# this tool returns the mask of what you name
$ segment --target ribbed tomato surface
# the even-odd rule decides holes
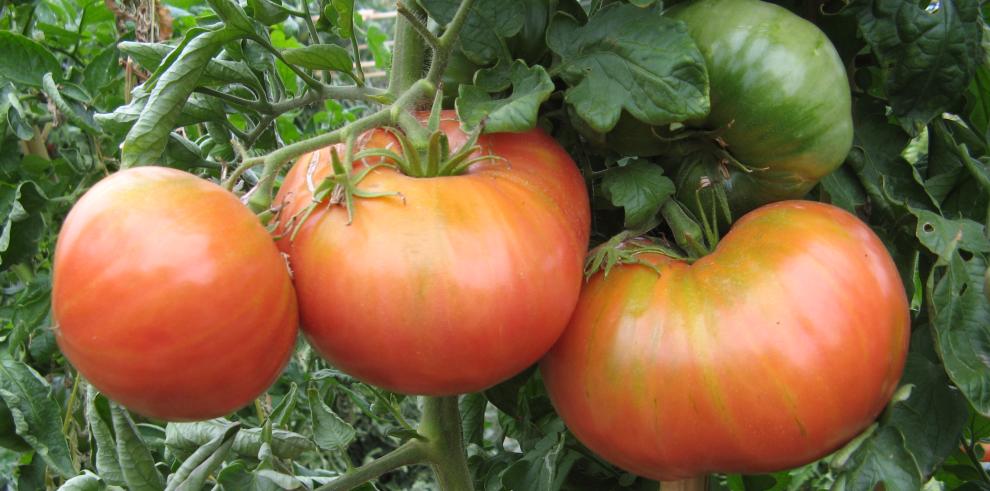
[[[166,420],[200,420],[222,416],[249,403],[275,381],[292,351],[297,330],[297,306],[285,262],[260,221],[230,193],[216,185],[185,172],[159,167],[141,167],[115,173],[90,189],[69,213],[60,233],[55,253],[53,302],[57,341],[63,353],[82,375],[107,396],[143,415]]]
[[[835,450],[869,425],[890,399],[903,369],[910,332],[907,300],[897,269],[880,240],[856,217],[831,205],[793,200],[765,206],[740,219],[710,255],[690,264],[653,253],[639,256],[659,267],[660,274],[640,264],[615,267],[607,278],[597,273],[586,286],[567,330],[542,363],[541,370],[556,409],[577,437],[602,457],[637,474],[667,481],[714,472],[762,473],[806,464]]]
[[[362,380],[400,393],[442,395],[478,391],[513,376],[542,357],[563,331],[577,299],[582,282],[582,263],[589,235],[590,213],[584,182],[572,160],[558,144],[540,130],[523,133],[485,135],[480,138],[481,154],[497,157],[474,164],[465,174],[451,177],[411,178],[392,168],[375,168],[359,186],[363,190],[401,192],[402,198],[355,199],[354,220],[349,226],[344,207],[320,205],[292,241],[283,237],[279,246],[290,253],[304,331],[315,348],[335,366]],[[302,157],[288,175],[275,201],[283,208],[280,219],[285,224],[312,200],[310,186],[318,185],[329,170],[329,148]],[[390,134],[380,129],[361,138],[360,147],[400,149]],[[442,126],[454,149],[466,140],[451,112],[445,114]]]

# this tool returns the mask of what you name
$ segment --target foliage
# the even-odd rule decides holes
[[[341,141],[345,124],[398,124],[386,110],[392,104],[429,108],[429,96],[400,101],[386,87],[388,75],[426,64],[388,43],[395,19],[365,18],[360,11],[394,9],[393,1],[313,0],[163,0],[158,9],[131,0],[0,0],[0,354],[0,489],[315,489],[420,436],[413,424],[427,408],[419,401],[358,382],[332,368],[301,340],[284,375],[256,404],[216,421],[167,424],[133,415],[89,388],[56,348],[50,304],[52,255],[57,232],[70,206],[96,181],[123,166],[156,164],[179,168],[228,185],[265,218],[279,167],[302,152]],[[831,457],[791,471],[759,476],[717,475],[710,488],[735,490],[836,489],[846,490],[989,489],[980,443],[990,437],[990,307],[987,279],[990,210],[990,9],[973,0],[918,2],[879,0],[778,2],[820,27],[837,47],[852,84],[855,142],[843,166],[822,180],[807,196],[856,212],[879,234],[897,263],[912,306],[912,343],[901,389],[876,424]],[[594,246],[628,229],[650,232],[686,249],[683,230],[665,207],[681,197],[668,159],[615,152],[591,135],[624,136],[627,120],[655,126],[643,136],[663,148],[709,111],[709,81],[700,52],[682,25],[663,14],[674,2],[647,0],[475,0],[451,56],[465,73],[446,73],[442,100],[471,126],[487,133],[542,127],[564,146],[581,168],[592,196]],[[658,486],[599,459],[572,436],[554,412],[537,369],[531,369],[484,392],[460,396],[461,425],[477,490],[655,490]],[[357,489],[435,489],[428,466],[410,466]],[[435,39],[454,18],[460,2],[452,0],[405,1],[413,17],[429,15]],[[713,234],[709,215],[681,217]],[[693,203],[676,203],[681,216]]]

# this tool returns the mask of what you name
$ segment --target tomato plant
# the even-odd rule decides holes
[[[976,0],[770,0],[153,0],[19,0],[0,3],[0,489],[308,489],[590,491],[720,490],[963,491],[990,487],[980,443],[990,440],[990,275],[990,68],[986,36],[990,9]]]
[[[910,335],[908,304],[897,269],[879,238],[853,215],[827,204],[790,200],[761,207],[738,220],[713,253],[690,264],[651,252],[637,256],[647,264],[618,265],[606,276],[600,272],[589,280],[564,336],[540,366],[555,407],[577,437],[602,456],[635,473],[665,480],[683,479],[715,471],[754,474],[781,470],[809,463],[839,448],[869,425],[888,402],[900,379]],[[623,427],[641,428],[636,432],[617,431]],[[622,378],[622,386],[608,382]]]
[[[52,297],[56,338],[64,355],[94,386],[111,398],[144,415],[167,420],[200,420],[222,416],[250,403],[279,376],[295,344],[297,320],[295,297],[284,261],[256,217],[231,194],[212,183],[177,170],[148,167],[119,172],[100,182],[82,197],[64,221],[55,253]],[[233,246],[226,240],[236,238]]]
[[[311,344],[335,366],[366,382],[401,393],[447,395],[483,390],[516,374],[537,361],[560,335],[578,298],[590,218],[584,182],[574,164],[561,147],[539,129],[523,133],[482,135],[477,141],[476,158],[481,158],[460,175],[422,178],[405,175],[396,167],[375,167],[358,185],[367,190],[398,194],[377,199],[358,199],[353,206],[353,222],[344,208],[321,206],[301,224],[294,238],[282,237],[280,246],[289,253],[299,296],[302,326]],[[303,155],[288,174],[275,200],[285,223],[291,223],[314,198],[306,182],[320,182],[331,172],[331,150],[343,152],[340,147]],[[454,114],[445,112],[440,127],[454,148],[465,145],[467,138]],[[362,150],[399,147],[394,137],[382,130],[360,138]],[[383,350],[394,354],[383,359],[374,355]]]

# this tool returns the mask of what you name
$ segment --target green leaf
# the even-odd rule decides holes
[[[911,353],[908,357],[901,384],[912,386],[909,397],[905,400],[894,404],[883,426],[895,427],[904,436],[905,448],[909,450],[917,463],[922,475],[931,475],[946,457],[957,450],[963,430],[968,423],[966,398],[958,391],[953,388],[942,366],[933,363],[917,353]]]
[[[563,423],[558,421],[558,425],[551,426],[548,434],[537,442],[535,446],[524,453],[523,457],[510,466],[502,473],[501,480],[504,488],[516,491],[544,491],[560,489],[571,468],[579,459],[580,455],[568,449],[566,445],[566,432],[563,432]]]
[[[66,101],[62,96],[57,86],[51,73],[46,73],[42,79],[42,89],[54,107],[64,115],[68,122],[78,127],[84,131],[94,136],[99,135],[101,131],[97,124],[93,123],[89,119],[91,115],[79,112]]]
[[[185,459],[200,447],[223,433],[232,422],[224,419],[215,419],[207,421],[186,423],[169,423],[166,427],[166,436],[165,443],[168,449],[180,459]],[[296,459],[306,452],[317,450],[312,442],[307,438],[297,433],[277,429],[272,432],[271,445],[272,451],[276,457],[283,459]],[[262,443],[262,428],[253,428],[239,430],[231,450],[238,456],[254,459],[259,453]]]
[[[291,13],[283,7],[280,2],[275,2],[267,0],[247,0],[248,7],[252,10],[253,17],[262,23],[269,26],[280,23],[287,19]]]
[[[857,175],[870,199],[871,204],[886,214],[888,219],[901,218],[909,208],[938,210],[938,205],[924,187],[924,182],[917,169],[900,155],[910,139],[903,130],[887,121],[883,104],[863,98],[854,100],[853,111],[855,131],[853,147],[846,161],[847,165]]]
[[[311,413],[314,436],[314,440],[319,447],[324,450],[343,451],[356,438],[356,431],[351,425],[339,418],[334,411],[323,402],[315,386],[311,386],[307,391]]]
[[[375,62],[375,66],[379,69],[388,71],[391,66],[391,51],[387,48],[385,44],[388,40],[388,35],[375,25],[370,25],[367,29],[366,34],[368,47],[371,52]]]
[[[44,46],[32,40],[17,33],[5,30],[0,30],[0,79],[6,79],[18,84],[41,87],[43,74],[50,72],[56,74],[57,78],[61,79],[62,69],[54,55]]]
[[[206,0],[217,14],[223,20],[227,30],[237,31],[241,36],[253,36],[255,32],[254,24],[243,9],[238,2],[231,0]]]
[[[166,491],[197,491],[203,487],[207,478],[222,464],[234,442],[234,437],[240,429],[240,423],[233,423],[223,433],[198,449],[193,454],[183,461],[182,465],[170,477]]]
[[[58,489],[58,491],[103,491],[107,489],[107,485],[101,477],[94,474],[88,470],[84,470],[83,474],[72,478],[64,482]]]
[[[833,487],[833,491],[874,491],[877,485],[882,483],[885,491],[918,491],[921,487],[921,473],[913,457],[906,448],[904,437],[894,427],[884,427],[869,436],[848,458],[841,462],[837,470],[840,471]]]
[[[0,356],[0,395],[9,410],[14,422],[16,433],[29,444],[53,472],[67,479],[77,474],[71,459],[68,445],[61,429],[61,411],[57,403],[53,400],[49,383],[33,369],[24,363]]]
[[[480,446],[483,445],[483,438],[485,418],[485,412],[488,402],[484,394],[480,393],[473,393],[462,396],[459,405],[463,436],[465,444],[475,443]]]
[[[973,252],[990,253],[990,243],[985,234],[984,225],[968,219],[950,220],[930,211],[912,209],[911,213],[917,217],[916,236],[922,245],[945,261],[949,261],[957,249]]]
[[[48,200],[38,185],[29,180],[16,185],[0,182],[0,270],[8,268],[15,264],[30,261],[37,251],[40,239],[44,236],[46,226],[43,213]]]
[[[163,479],[155,467],[155,461],[149,449],[141,437],[136,426],[127,411],[116,404],[110,403],[110,410],[113,429],[116,437],[116,444],[117,456],[127,488],[132,491],[160,491],[164,485]]]
[[[504,40],[518,33],[523,26],[525,9],[524,0],[476,0],[472,5],[458,37],[462,51],[468,59],[477,64],[487,64],[499,58],[501,54],[507,51]],[[426,9],[430,17],[443,26],[451,22],[460,4],[460,0],[420,0],[420,4]]]
[[[354,0],[331,0],[331,5],[336,14],[334,18],[335,22],[333,24],[335,30],[340,37],[344,39],[349,39],[354,33],[353,29],[354,19]]]
[[[345,73],[351,73],[353,64],[348,50],[337,45],[325,44],[317,44],[299,48],[285,49],[282,53],[283,57],[290,63],[313,70],[332,70]]]
[[[12,450],[16,452],[23,452],[31,450],[31,446],[22,438],[16,432],[16,426],[11,412],[2,398],[0,398],[0,447]]]
[[[662,206],[673,194],[675,189],[673,181],[664,175],[661,167],[644,160],[635,160],[627,165],[610,169],[605,173],[601,185],[601,189],[614,206],[624,208],[625,214],[624,226],[628,229],[636,229],[645,225],[654,217]]]
[[[527,67],[523,61],[518,60],[512,64],[512,95],[503,99],[493,99],[488,92],[475,85],[459,85],[459,95],[455,102],[456,109],[464,127],[469,129],[484,123],[484,133],[513,132],[528,131],[536,125],[538,112],[541,104],[548,99],[555,87],[549,76],[542,66]]]
[[[822,189],[827,196],[830,203],[855,214],[859,208],[866,204],[866,196],[862,186],[848,167],[843,166],[825,177],[819,182]]]
[[[134,125],[128,133],[122,145],[121,156],[122,167],[128,167],[156,163],[161,156],[167,142],[168,135],[179,120],[183,106],[197,84],[205,68],[224,43],[237,37],[238,33],[233,30],[222,29],[202,34],[191,41],[171,66],[163,73],[150,94],[147,104]]]
[[[285,489],[298,489],[304,487],[302,478],[281,473],[268,469],[249,470],[247,465],[242,461],[236,461],[226,466],[217,474],[217,482],[223,485],[225,489],[243,491],[275,491]],[[312,479],[312,484],[324,484],[330,479]]]
[[[915,135],[933,118],[953,106],[960,94],[965,92],[974,74],[976,61],[980,59],[981,23],[978,0],[943,0],[929,3],[925,8],[921,3],[898,0],[855,0],[844,11],[855,16],[863,36],[878,59],[885,74],[884,86],[894,113],[905,130]]]
[[[564,98],[594,130],[602,133],[607,132],[615,126],[623,109],[639,120],[656,126],[705,116],[709,111],[709,84],[706,66],[702,56],[683,23],[661,16],[658,12],[621,4],[612,4],[598,12],[583,26],[567,14],[556,14],[547,33],[548,46],[561,57],[560,74],[569,87]]]
[[[930,322],[936,334],[936,345],[949,376],[979,413],[990,417],[990,340],[990,303],[984,293],[984,274],[988,264],[978,255],[965,262],[956,252],[945,269],[944,275],[935,285],[930,300]],[[936,267],[928,279],[929,288],[933,285]]]
[[[257,78],[246,64],[241,61],[214,59],[207,64],[199,82],[205,85],[216,85],[243,84],[257,91],[262,90]],[[158,69],[164,60],[172,54],[176,48],[166,44],[129,42],[125,41],[119,44],[120,51],[130,56],[141,65],[147,69],[153,71]],[[175,52],[176,56],[182,51]]]
[[[112,419],[109,403],[105,397],[99,394],[94,387],[88,385],[86,403],[85,416],[90,432],[96,445],[95,460],[96,469],[100,476],[109,484],[125,487],[126,483],[116,451],[116,443],[112,431]]]

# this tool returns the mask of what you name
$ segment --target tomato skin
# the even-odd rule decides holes
[[[400,192],[404,198],[355,199],[354,221],[349,226],[344,208],[320,206],[291,242],[283,237],[279,246],[289,250],[304,331],[313,346],[333,365],[366,382],[405,394],[448,395],[482,390],[515,375],[541,358],[564,330],[582,284],[582,265],[590,231],[590,211],[585,185],[573,161],[555,141],[538,129],[524,133],[482,135],[478,142],[485,150],[503,158],[474,164],[467,173],[455,177],[412,178],[390,168],[377,168],[358,186],[363,190]],[[288,175],[275,201],[285,207],[282,216],[291,216],[312,199],[304,177],[310,162],[318,164],[312,182],[319,183],[328,171],[329,148],[301,158]],[[451,148],[458,148],[465,140],[451,111],[445,113],[442,128],[451,139]],[[364,136],[364,148],[398,147],[387,132],[378,130]]]
[[[908,302],[898,272],[883,244],[863,222],[839,208],[815,202],[786,201],[762,207],[739,220],[713,253],[690,265],[655,253],[638,256],[660,268],[660,275],[642,265],[617,265],[606,278],[597,273],[585,287],[567,330],[540,366],[554,406],[573,433],[594,452],[631,472],[659,480],[676,480],[713,472],[764,473],[803,465],[834,451],[873,422],[893,394],[904,366],[910,333]]]
[[[771,201],[802,197],[823,177],[840,166],[851,148],[853,133],[850,90],[843,63],[827,36],[814,25],[782,7],[757,0],[699,0],[670,9],[669,16],[684,22],[706,61],[710,82],[711,112],[700,126],[722,129],[721,138],[734,158],[756,171],[747,173],[730,166],[730,176],[725,184],[732,209],[741,214]],[[681,190],[691,196],[685,202],[693,201],[694,188]]]
[[[292,352],[297,331],[297,312],[295,296],[284,260],[259,220],[233,195],[214,184],[182,171],[158,167],[141,167],[114,173],[91,188],[70,212],[60,232],[54,259],[53,300],[57,342],[68,360],[101,392],[139,414],[163,420],[200,420],[223,416],[249,403],[275,381]]]

